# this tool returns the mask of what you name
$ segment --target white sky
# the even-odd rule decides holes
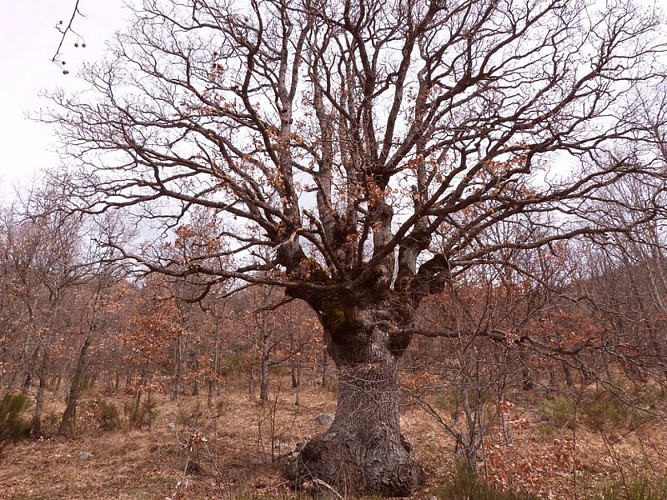
[[[77,73],[84,61],[92,61],[102,56],[105,50],[105,43],[124,25],[124,21],[129,15],[122,0],[80,0],[80,9],[86,16],[76,18],[74,29],[84,38],[87,48],[74,48],[77,37],[70,34],[63,47],[63,57],[66,61],[70,75],[62,75],[62,69],[50,61],[59,43],[60,35],[55,27],[60,19],[67,24],[76,0],[0,0],[0,205],[12,197],[15,184],[28,185],[39,169],[46,169],[58,165],[61,160],[55,152],[54,138],[48,126],[30,120],[26,117],[27,113],[37,114],[40,108],[49,106],[48,100],[37,97],[40,91],[62,87],[72,89],[76,87]],[[650,5],[657,0],[646,0],[642,2]]]
[[[112,38],[114,32],[121,28],[128,14],[121,0],[80,0],[80,10],[87,16],[77,18],[74,27],[86,43],[86,48],[75,48],[76,36],[70,34],[63,47],[63,57],[71,74],[64,76],[60,68],[50,61],[56,51],[60,38],[55,26],[60,19],[66,25],[71,15],[75,0],[0,0],[0,159],[0,204],[11,198],[16,184],[27,185],[39,169],[52,167],[59,164],[60,160],[54,149],[52,132],[48,126],[31,121],[26,116],[27,112],[36,114],[40,108],[48,107],[48,101],[38,97],[40,91],[61,87],[72,88],[76,85],[77,73],[84,61],[93,61],[104,53],[106,41]]]

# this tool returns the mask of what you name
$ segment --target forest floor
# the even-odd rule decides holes
[[[249,395],[241,382],[225,384],[209,409],[206,397],[181,396],[173,403],[165,395],[153,396],[151,411],[143,415],[142,428],[132,428],[129,415],[132,397],[123,394],[107,395],[86,394],[79,408],[75,435],[70,439],[47,435],[8,446],[0,453],[0,499],[221,499],[300,498],[281,478],[281,457],[289,453],[300,442],[325,430],[315,419],[320,413],[335,413],[335,391],[309,385],[300,390],[298,406],[294,404],[296,395],[285,378],[273,386],[270,401],[262,405]],[[569,419],[567,405],[556,399],[546,400],[537,393],[521,393],[512,401],[505,401],[489,409],[485,418],[488,424],[480,470],[494,487],[531,492],[538,498],[624,498],[608,494],[610,484],[625,485],[640,476],[664,481],[667,464],[667,429],[661,416],[663,408],[652,405],[653,416],[637,422],[603,408],[602,417],[611,420]],[[414,456],[424,467],[428,483],[411,498],[418,499],[444,498],[443,486],[454,469],[455,442],[442,425],[419,405],[406,403],[402,413],[402,431],[412,446]],[[450,424],[464,425],[464,418],[453,414],[442,394],[422,396]],[[63,404],[51,401],[46,412],[45,427],[55,429]]]

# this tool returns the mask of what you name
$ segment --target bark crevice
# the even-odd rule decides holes
[[[373,308],[363,310],[351,308],[344,311],[337,306],[332,310],[341,311],[341,318],[333,332],[327,328],[328,349],[339,370],[339,387],[336,416],[330,428],[323,434],[306,443],[302,449],[294,453],[287,469],[287,476],[298,487],[314,480],[322,481],[343,495],[376,494],[393,497],[405,497],[413,493],[424,481],[423,471],[410,455],[410,447],[400,430],[400,390],[397,366],[403,351],[395,349],[395,342],[390,333],[378,328]],[[406,344],[410,339],[401,339],[400,345]]]

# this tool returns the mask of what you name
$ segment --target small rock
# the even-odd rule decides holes
[[[317,387],[321,387],[323,384],[322,380],[320,379],[316,379],[312,381],[312,385]]]
[[[176,427],[175,423],[171,422],[170,422],[166,424],[167,428],[171,431],[174,432],[176,431]]]
[[[79,453],[79,457],[81,460],[85,460],[93,457],[93,455],[91,452],[87,451],[83,451]]]
[[[436,438],[436,433],[432,431],[427,431],[425,435],[426,439],[432,440]]]
[[[333,423],[334,419],[334,415],[327,413],[322,413],[314,419],[315,421],[324,426],[329,426]]]

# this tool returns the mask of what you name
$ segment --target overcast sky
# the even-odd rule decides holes
[[[53,167],[60,162],[55,150],[52,133],[47,126],[32,121],[25,117],[27,113],[37,114],[40,108],[47,107],[49,102],[38,97],[39,91],[58,88],[76,88],[77,71],[81,68],[84,61],[99,58],[104,52],[105,44],[122,25],[128,15],[121,0],[80,0],[80,9],[87,17],[75,20],[75,28],[86,43],[86,48],[75,48],[76,36],[70,34],[63,47],[63,57],[71,74],[64,76],[61,69],[50,61],[56,51],[60,37],[55,27],[60,19],[66,24],[71,16],[75,0],[0,0],[0,163],[0,201],[6,201],[13,191],[13,184],[27,184],[39,169]]]

